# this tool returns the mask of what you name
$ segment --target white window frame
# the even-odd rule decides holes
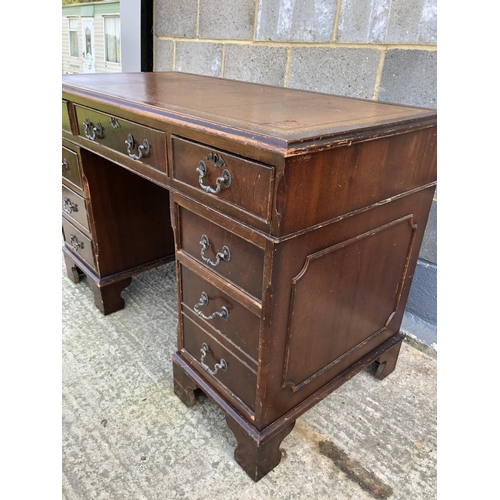
[[[69,16],[67,17],[68,21],[68,31],[69,53],[69,57],[74,58],[72,59],[77,59],[80,57],[79,46],[78,25],[79,21],[78,17],[74,16],[70,17]],[[72,55],[71,51],[72,47],[71,42],[71,34],[72,32],[76,32],[76,41],[77,47],[76,54],[78,55]],[[73,29],[69,26],[71,25],[71,21],[76,21],[77,27],[76,25],[76,29]]]
[[[103,59],[105,64],[107,64],[119,66],[122,64],[121,45],[122,47],[121,32],[120,35],[120,61],[118,62],[112,61],[108,61],[106,58],[107,51],[106,32],[106,19],[115,18],[119,19],[120,23],[120,31],[121,29],[121,16],[118,14],[110,14],[108,15],[103,15],[103,28],[104,46],[104,50]]]

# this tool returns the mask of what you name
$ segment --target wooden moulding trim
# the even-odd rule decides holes
[[[394,123],[393,121],[386,124],[380,124],[373,127],[341,132],[314,138],[307,138],[302,140],[290,141],[288,145],[287,157],[310,153],[345,146],[349,146],[356,143],[407,133],[427,128],[431,128],[436,126],[436,116],[426,116]]]
[[[98,287],[103,287],[130,277],[143,272],[160,266],[171,262],[175,260],[175,254],[138,266],[121,273],[117,273],[101,278],[96,273],[87,263],[63,246],[62,250],[70,257],[86,276],[94,281]]]
[[[250,424],[247,418],[224,398],[221,394],[199,375],[195,369],[177,353],[172,354],[171,360],[180,367],[212,401],[219,406],[224,413],[232,418],[241,429],[259,446],[266,442],[315,405],[380,357],[386,351],[404,339],[404,334],[398,333],[350,367],[292,409],[260,431],[254,425]]]
[[[362,358],[346,370],[341,373],[291,410],[271,424],[262,431],[274,432],[286,426],[291,421],[295,420],[354,376],[379,358],[386,351],[404,339],[405,335],[399,332]]]
[[[230,231],[237,235],[242,237],[253,243],[260,248],[265,249],[267,241],[277,244],[287,241],[302,235],[329,225],[357,215],[387,204],[405,197],[410,196],[427,189],[435,188],[437,182],[434,181],[382,200],[310,226],[306,228],[281,236],[276,236],[246,225],[240,221],[235,223],[231,226]],[[177,204],[196,212],[199,216],[198,210],[202,209],[210,213],[210,221],[226,229],[228,220],[235,221],[230,215],[221,216],[219,213],[207,206],[202,205],[197,201],[192,199],[185,193],[181,192],[174,188],[168,187],[169,191]]]
[[[321,222],[301,230],[290,233],[280,237],[270,237],[274,243],[281,243],[307,233],[340,221],[368,211],[405,197],[410,196],[424,190],[432,188],[436,186],[437,182],[433,180],[433,182],[423,185],[391,197],[341,215]]]
[[[390,322],[397,312],[403,290],[404,283],[406,279],[409,262],[413,248],[414,239],[417,226],[413,221],[413,214],[409,214],[405,216],[359,235],[307,256],[303,268],[299,273],[292,281],[289,318],[288,322],[285,352],[285,358],[283,367],[282,384],[283,388],[289,387],[293,393],[298,391],[314,380],[327,372],[344,359],[360,349],[386,331]],[[362,341],[352,347],[335,359],[299,383],[287,379],[287,375],[291,353],[292,331],[294,304],[296,288],[299,282],[305,275],[311,262],[368,237],[372,236],[404,222],[408,222],[411,229],[403,270],[399,281],[393,309],[382,326]]]

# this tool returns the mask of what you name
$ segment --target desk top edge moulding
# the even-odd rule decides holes
[[[155,117],[159,121],[179,120],[197,125],[215,134],[230,133],[233,140],[247,142],[252,139],[264,149],[284,149],[288,154],[324,147],[324,143],[335,145],[341,142],[397,133],[399,127],[424,128],[436,123],[436,110],[307,91],[177,72],[156,73],[88,74],[63,75],[63,92],[70,92],[80,97],[108,102],[111,98],[120,108],[142,111]],[[357,135],[349,137],[354,130]]]
[[[138,273],[175,260],[178,294],[177,351],[172,354],[174,393],[188,406],[194,405],[197,387],[207,394],[226,414],[226,422],[238,441],[234,457],[250,477],[257,482],[281,462],[280,444],[292,429],[297,418],[371,363],[377,363],[375,378],[382,379],[394,371],[403,337],[400,327],[436,185],[437,159],[437,112],[433,110],[176,72],[63,75],[62,110],[63,165],[62,175],[64,255],[69,278],[77,282],[84,274],[93,290],[96,306],[106,315],[125,307],[121,292]]]

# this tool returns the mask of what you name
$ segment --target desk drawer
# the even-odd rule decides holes
[[[177,137],[172,137],[173,161],[173,179],[188,187],[187,191],[192,195],[198,193],[208,193],[219,201],[236,206],[267,222],[270,220],[270,208],[272,197],[274,174],[274,167],[265,165]]]
[[[256,372],[230,351],[224,347],[212,336],[206,331],[198,326],[187,316],[183,315],[183,343],[182,347],[197,361],[196,365],[199,371],[210,381],[216,380],[231,391],[239,398],[253,411],[255,411],[256,381]],[[222,358],[226,363],[226,369],[220,368],[213,374],[216,369],[216,365],[220,363]],[[203,352],[204,345],[206,347]],[[208,370],[212,370],[211,374]]]
[[[178,244],[179,248],[212,271],[232,282],[259,300],[262,300],[262,287],[264,263],[264,250],[255,245],[179,205],[180,231],[180,240]]]
[[[64,240],[66,244],[66,247],[70,249],[81,258],[89,265],[93,268],[95,268],[94,253],[93,255],[92,243],[90,239],[63,217],[62,220],[62,227]]]
[[[88,230],[89,228],[86,205],[84,198],[74,192],[63,185],[62,188],[62,206],[63,214],[75,221]]]
[[[257,361],[260,326],[260,318],[248,310],[233,298],[227,295],[186,267],[181,265],[182,301],[182,308],[191,310],[191,315],[197,315],[196,322],[208,329],[208,325],[245,351],[255,360]]]
[[[164,132],[139,125],[129,121],[79,106],[75,106],[78,129],[78,135],[90,141],[107,147],[122,154],[128,158],[145,164],[159,171],[166,173],[166,146]]]
[[[62,149],[62,178],[81,189],[82,189],[81,173],[78,155],[76,152],[69,149],[63,146]]]

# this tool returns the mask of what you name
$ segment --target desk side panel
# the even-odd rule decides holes
[[[264,326],[259,360],[262,378],[258,380],[259,394],[263,399],[257,406],[263,411],[256,414],[257,427],[264,428],[310,397],[336,377],[340,377],[359,360],[398,333],[405,307],[434,191],[434,186],[325,226],[275,245],[272,278],[272,314]],[[269,303],[265,302],[262,307],[269,308]]]

